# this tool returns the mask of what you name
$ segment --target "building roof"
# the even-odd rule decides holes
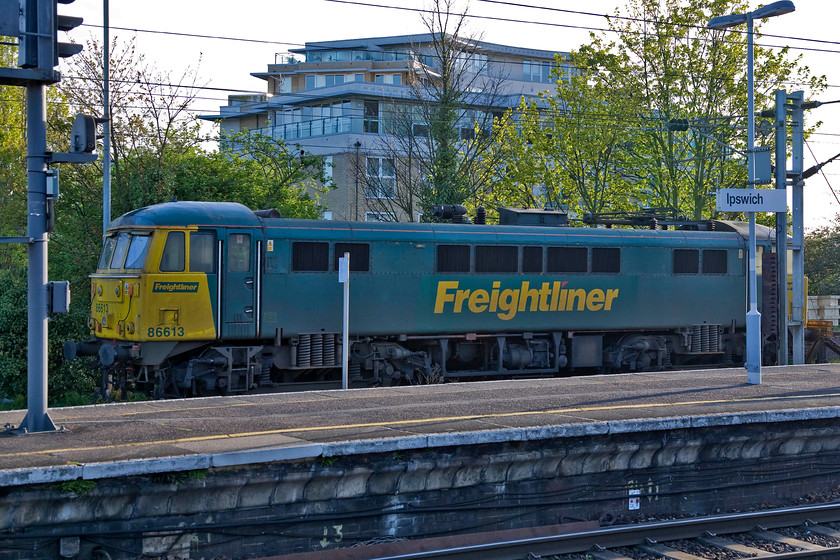
[[[311,42],[306,42],[304,48],[289,50],[293,53],[302,54],[308,51],[346,49],[382,50],[386,47],[405,45],[431,43],[434,37],[431,33],[381,37]],[[487,42],[483,41],[471,41],[481,52],[507,54],[518,56],[540,58],[553,58],[555,54],[565,54],[560,51],[553,51],[538,49],[533,49]]]

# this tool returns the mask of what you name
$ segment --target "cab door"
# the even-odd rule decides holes
[[[228,230],[222,245],[222,268],[221,312],[222,318],[221,339],[246,339],[255,338],[258,329],[259,259],[258,243],[252,230]]]

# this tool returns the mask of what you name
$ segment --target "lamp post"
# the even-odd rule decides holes
[[[748,158],[747,162],[749,189],[755,189],[754,146],[754,97],[753,74],[753,21],[793,12],[796,8],[791,0],[781,0],[745,14],[732,14],[712,18],[707,25],[708,29],[721,30],[747,23],[748,41],[747,71],[748,91],[747,96],[748,108]],[[755,212],[749,212],[749,279],[750,309],[747,315],[747,353],[745,366],[748,373],[748,382],[752,384],[761,384],[761,318],[757,306]]]

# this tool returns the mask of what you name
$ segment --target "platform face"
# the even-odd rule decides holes
[[[0,483],[14,484],[183,470],[297,458],[487,442],[759,422],[838,417],[840,413],[840,364],[762,368],[762,384],[749,385],[745,369],[706,370],[566,378],[462,383],[425,386],[325,391],[158,401],[49,409],[50,418],[65,431],[0,437]],[[0,412],[0,424],[19,425],[26,411]]]

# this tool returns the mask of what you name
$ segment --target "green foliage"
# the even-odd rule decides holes
[[[26,346],[27,334],[27,278],[25,265],[7,269],[0,269],[0,339],[0,400],[25,397],[27,388],[27,350]]]
[[[319,217],[318,203],[305,193],[305,186],[323,183],[323,158],[302,154],[283,143],[262,139],[243,139],[250,149],[244,154],[233,156],[201,149],[206,139],[187,109],[200,89],[194,89],[196,73],[188,70],[179,79],[155,71],[135,52],[133,42],[118,44],[112,46],[111,132],[112,148],[111,216],[115,217],[138,207],[173,200],[223,200],[241,202],[253,208],[277,208],[283,215],[293,217]],[[71,288],[70,313],[49,316],[48,406],[73,405],[94,402],[100,374],[86,367],[90,359],[62,360],[63,341],[90,339],[87,321],[90,308],[90,273],[95,269],[101,247],[103,210],[102,160],[89,164],[60,166],[61,196],[56,203],[56,227],[49,241],[49,280],[69,280]],[[24,245],[0,244],[0,402],[17,406],[24,402],[27,388],[27,263]],[[0,95],[0,236],[26,236],[26,157],[24,88],[1,86]],[[101,46],[89,42],[81,55],[69,59],[72,68],[64,75],[73,76],[48,89],[48,143],[52,151],[67,151],[73,113],[101,114]],[[0,60],[11,57],[10,47],[0,45]]]
[[[297,144],[293,148],[281,140],[264,135],[245,131],[223,137],[222,142],[231,149],[214,156],[219,166],[228,169],[227,174],[239,174],[238,182],[248,189],[242,192],[240,202],[255,208],[276,208],[284,217],[315,218],[320,217],[320,206],[307,193],[307,188],[315,193],[326,190],[325,157],[304,152]]]
[[[78,479],[75,480],[58,483],[58,487],[61,492],[68,493],[72,493],[80,496],[88,494],[96,488],[96,481]]]
[[[317,459],[318,464],[322,467],[328,468],[334,465],[337,461],[337,457],[326,457],[322,456]]]
[[[820,228],[807,234],[804,239],[804,271],[808,279],[808,292],[812,295],[833,295],[840,294],[840,216],[837,216],[833,225]]]
[[[631,184],[627,177],[627,159],[624,147],[630,140],[630,133],[624,122],[628,109],[626,99],[602,83],[592,82],[592,76],[583,70],[569,77],[557,80],[553,95],[541,94],[539,100],[527,104],[523,101],[518,110],[518,119],[498,124],[494,130],[496,141],[493,147],[507,163],[504,167],[497,167],[493,190],[487,193],[486,206],[565,207],[578,214],[595,213],[610,209],[626,209],[631,195]],[[563,68],[568,62],[558,58],[558,67]]]
[[[27,337],[28,316],[26,267],[22,266],[0,271],[0,358],[0,399],[19,400],[25,398],[27,390]],[[83,362],[66,363],[62,358],[63,341],[69,338],[81,339],[86,335],[86,310],[82,314],[77,307],[74,313],[50,316],[48,326],[49,334],[48,389],[50,406],[66,406],[91,403],[96,381],[96,375],[85,369]]]
[[[507,169],[513,169],[520,191],[539,186],[550,193],[555,187],[571,197],[569,207],[583,211],[598,208],[613,211],[645,207],[667,207],[694,219],[715,216],[713,192],[719,188],[746,187],[746,171],[742,154],[746,151],[746,33],[707,30],[706,25],[712,16],[748,11],[750,7],[744,0],[631,0],[621,18],[610,19],[610,30],[573,54],[571,76],[559,76],[555,91],[540,106],[539,117],[553,136],[550,141],[535,131],[538,116],[525,113],[518,127],[500,134],[503,143],[519,140],[520,147],[508,148]],[[813,77],[799,57],[791,58],[787,49],[761,48],[757,21],[754,72],[763,79],[756,82],[755,108],[773,106],[773,92],[791,82],[807,85],[811,96],[825,89],[825,77]],[[692,126],[680,131],[668,125],[674,119],[686,119]],[[537,162],[518,166],[522,157],[534,157]],[[518,198],[508,185],[508,197]]]
[[[196,469],[198,470],[161,473],[157,473],[150,476],[153,482],[161,484],[178,484],[189,481],[202,481],[206,479],[207,475],[207,469]]]
[[[365,198],[366,209],[385,212],[400,220],[434,220],[433,207],[442,204],[462,204],[472,207],[480,204],[481,193],[492,188],[492,152],[488,150],[493,141],[489,134],[494,118],[493,110],[507,101],[506,71],[499,71],[500,65],[491,63],[477,50],[480,37],[466,32],[468,17],[466,11],[460,11],[455,0],[434,0],[421,19],[431,40],[416,47],[422,59],[409,83],[413,98],[407,103],[382,103],[382,137],[369,146],[364,158],[358,158],[356,173],[365,178],[369,189],[388,192],[387,196]],[[388,166],[388,172],[379,177],[363,167],[367,158],[383,162],[382,167]]]

